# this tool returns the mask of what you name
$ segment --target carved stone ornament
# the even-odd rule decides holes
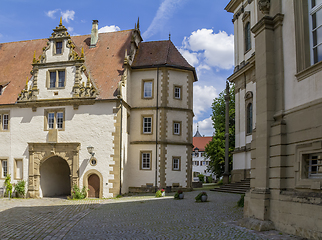
[[[55,32],[53,32],[51,37],[49,38],[57,38],[66,37],[70,38],[70,36],[68,32],[67,33],[67,28],[63,25],[62,24],[62,18],[60,18],[60,22],[59,26],[52,30]]]
[[[270,11],[270,0],[259,0],[258,3],[259,9],[264,15],[268,15]]]

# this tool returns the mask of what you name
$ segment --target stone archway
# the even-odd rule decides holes
[[[40,186],[40,166],[48,159],[52,157],[59,157],[65,161],[69,167],[70,171],[70,185],[71,187],[76,184],[78,187],[79,176],[78,178],[79,158],[79,153],[80,143],[28,143],[29,147],[29,166],[28,189],[28,196],[32,198],[40,198],[40,191],[39,193]]]
[[[49,158],[40,165],[40,186],[41,192],[42,197],[46,197],[63,196],[70,195],[71,186],[70,175],[70,169],[66,161],[60,157],[54,156]]]
[[[96,197],[102,198],[103,196],[103,178],[101,174],[101,173],[94,169],[93,169],[86,172],[83,177],[83,185],[88,189],[95,192],[93,193],[95,194],[96,190],[98,193],[98,197],[96,192],[96,196],[94,195],[94,197]],[[99,179],[99,186],[97,186],[98,181]],[[89,182],[92,185],[90,186],[89,187]],[[88,198],[90,193],[88,191]],[[91,189],[92,188],[94,189]]]

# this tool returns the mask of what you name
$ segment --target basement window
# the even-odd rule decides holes
[[[318,153],[304,155],[305,165],[305,173],[308,178],[322,178],[322,152]]]

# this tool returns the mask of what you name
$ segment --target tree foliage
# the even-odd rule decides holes
[[[218,97],[214,99],[212,106],[212,116],[213,126],[215,130],[215,134],[212,141],[207,144],[205,148],[205,157],[210,159],[210,163],[208,167],[208,171],[213,172],[217,177],[221,177],[223,175],[225,168],[225,90],[220,93]],[[230,86],[229,117],[229,169],[233,168],[232,167],[232,153],[235,147],[235,101],[234,86]]]

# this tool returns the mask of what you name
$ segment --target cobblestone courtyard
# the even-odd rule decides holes
[[[0,239],[119,239],[250,239],[302,239],[282,233],[276,231],[272,231],[261,233],[236,226],[235,221],[242,218],[242,209],[235,207],[240,195],[214,192],[208,192],[208,203],[196,203],[193,198],[199,193],[195,191],[186,193],[184,200],[174,200],[172,195],[162,198],[156,198],[149,196],[126,197],[118,199],[69,201],[64,199],[55,198],[35,199],[0,199]]]

